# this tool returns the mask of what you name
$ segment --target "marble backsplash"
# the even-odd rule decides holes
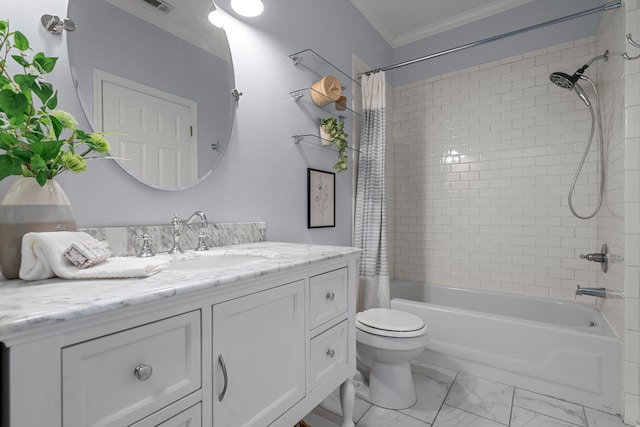
[[[140,238],[144,233],[154,236],[150,242],[152,249],[155,253],[165,253],[173,247],[173,225],[153,225],[151,226],[113,227],[97,228],[85,228],[80,230],[99,240],[107,240],[115,256],[129,256],[136,255],[140,252],[143,243]],[[205,231],[208,235],[204,241],[210,248],[231,245],[266,241],[266,222],[248,222],[246,223],[221,223],[209,224]],[[184,250],[193,250],[197,245],[197,237],[202,228],[200,224],[180,225],[180,247]]]

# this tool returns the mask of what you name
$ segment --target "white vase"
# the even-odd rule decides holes
[[[319,126],[319,135],[321,139],[321,144],[326,146],[327,145],[331,145],[330,136],[325,130],[324,125]]]
[[[53,180],[49,180],[41,187],[34,178],[21,177],[11,186],[0,203],[0,271],[5,278],[10,279],[18,278],[21,258],[21,244],[23,235],[29,232],[62,231],[73,231],[77,230],[74,214],[69,200],[61,187]]]

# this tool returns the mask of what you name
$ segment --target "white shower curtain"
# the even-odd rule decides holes
[[[362,250],[359,267],[359,293],[358,310],[362,311],[369,308],[380,307],[388,308],[390,304],[389,275],[387,246],[385,176],[385,75],[383,71],[369,75],[362,75],[362,91],[363,113],[360,140],[354,227],[354,245]]]

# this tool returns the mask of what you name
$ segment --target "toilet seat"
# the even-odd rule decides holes
[[[374,308],[357,313],[356,318],[356,327],[362,331],[372,334],[386,337],[407,338],[420,336],[426,334],[427,326],[421,318],[408,312],[392,309]]]

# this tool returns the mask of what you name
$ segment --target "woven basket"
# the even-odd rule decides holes
[[[325,106],[340,99],[342,93],[342,89],[339,81],[336,77],[328,75],[323,77],[322,79],[314,83],[311,87],[311,97],[314,102],[315,103],[320,106]]]

